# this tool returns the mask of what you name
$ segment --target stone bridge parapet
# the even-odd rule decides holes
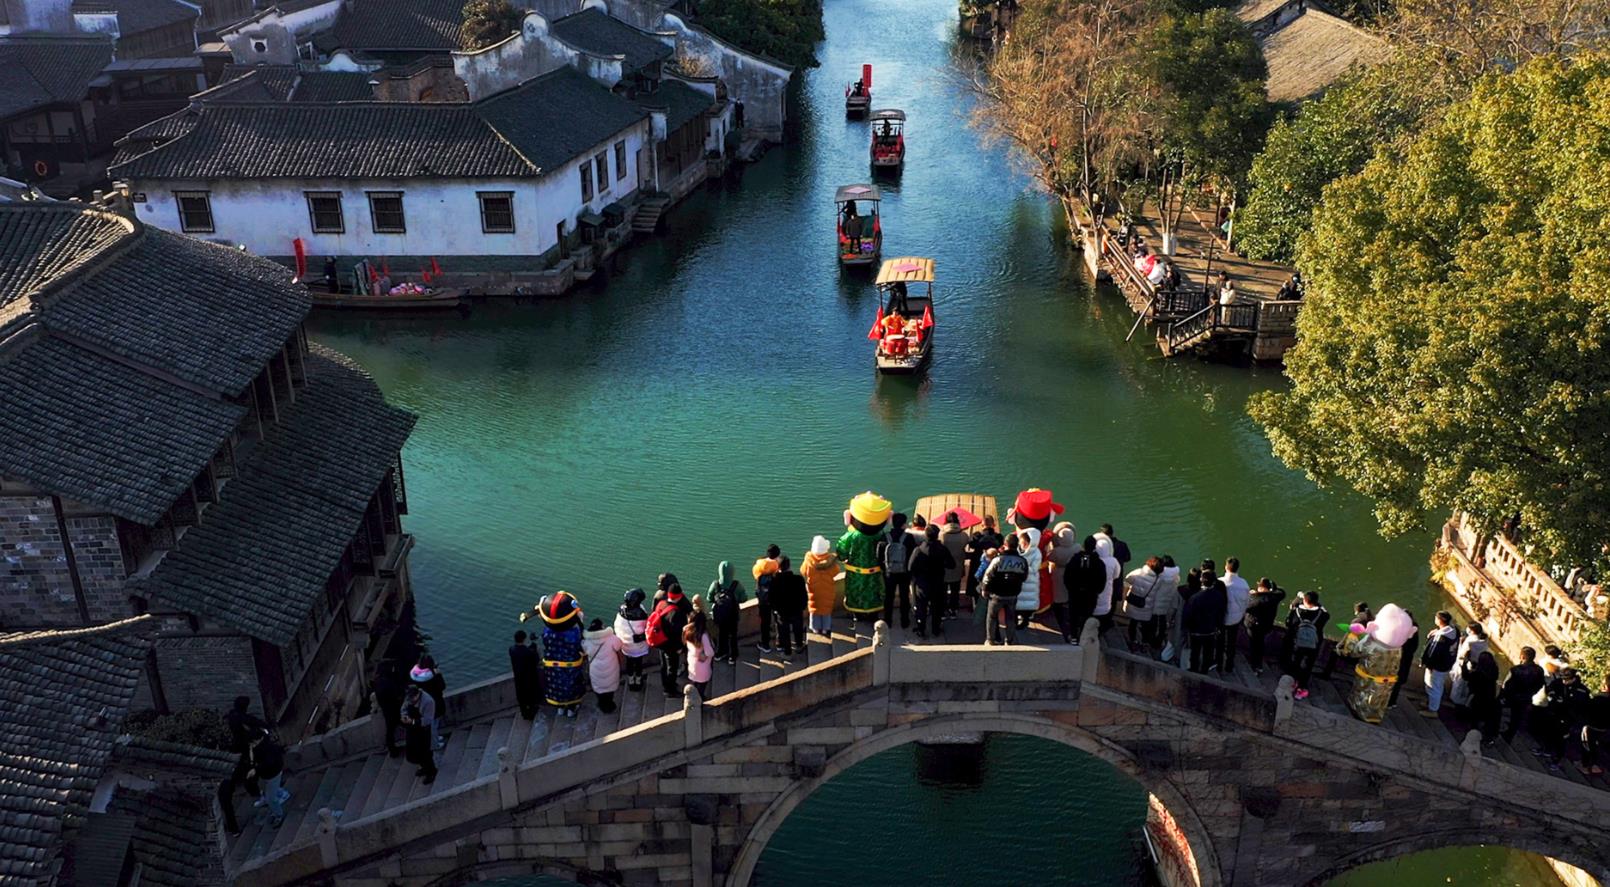
[[[505,761],[499,774],[382,814],[322,829],[316,842],[263,858],[237,874],[240,885],[343,884],[358,887],[443,887],[513,874],[547,872],[590,884],[747,885],[772,833],[816,788],[862,760],[902,744],[960,732],[1012,732],[1060,742],[1099,757],[1138,781],[1152,796],[1148,830],[1163,852],[1169,886],[1317,884],[1359,863],[1449,844],[1497,843],[1546,854],[1610,879],[1610,848],[1601,840],[1610,818],[1607,793],[1514,768],[1469,749],[1454,751],[1291,702],[1289,686],[1271,694],[1195,675],[1099,646],[1090,630],[1080,647],[893,646],[885,641],[768,683],[702,704],[691,692],[682,710],[520,766]]]

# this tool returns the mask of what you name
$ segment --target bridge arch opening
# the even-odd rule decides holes
[[[1125,860],[1131,868],[1139,864],[1144,849],[1141,834],[1143,824],[1162,858],[1165,884],[1175,887],[1220,887],[1219,867],[1205,828],[1194,811],[1169,782],[1146,772],[1127,751],[1077,727],[1031,715],[942,715],[880,732],[856,742],[829,759],[819,777],[799,781],[776,798],[751,828],[724,882],[730,887],[762,883],[768,872],[808,871],[810,851],[790,846],[788,856],[761,864],[768,848],[791,815],[837,777],[888,752],[965,733],[985,734],[987,753],[1011,758],[1037,754],[1048,763],[1040,778],[1058,777],[1051,763],[1074,764],[1071,775],[1090,796],[1074,803],[1072,808],[1027,804],[1020,797],[1008,811],[985,807],[986,814],[1005,815],[1000,822],[977,821],[969,810],[945,809],[945,815],[972,819],[971,829],[960,833],[970,851],[991,857],[991,864],[979,866],[982,872],[999,872],[1002,833],[1041,831],[1049,826],[1074,841],[1084,831],[1100,833],[1101,851],[1108,861],[1084,883],[1122,884]],[[844,829],[866,824],[879,813],[871,797],[859,806],[840,798],[826,801],[834,811],[868,817],[844,823]],[[898,871],[918,848],[897,842],[866,860],[869,867],[892,862]],[[895,758],[873,773],[873,778],[892,778],[890,771],[905,766],[904,777],[911,778],[910,759]],[[816,864],[844,865],[842,854],[825,859],[817,853]],[[1046,742],[1082,753],[1074,756],[1052,752]],[[1020,768],[1022,760],[1002,762],[1009,771]],[[1123,800],[1113,805],[1114,788]],[[1110,802],[1089,804],[1091,796]],[[942,829],[947,838],[956,832]]]
[[[1539,887],[1579,887],[1584,884],[1610,883],[1610,867],[1598,847],[1578,846],[1561,840],[1540,828],[1536,833],[1521,828],[1500,834],[1460,830],[1434,830],[1379,842],[1340,859],[1319,863],[1318,870],[1302,882],[1306,887],[1361,887],[1389,883],[1406,887],[1430,887],[1454,881],[1474,887],[1494,887],[1523,884]]]

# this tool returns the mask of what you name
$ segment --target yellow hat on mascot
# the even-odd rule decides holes
[[[851,516],[856,520],[864,524],[875,526],[882,524],[888,519],[892,510],[892,502],[870,491],[866,491],[854,497],[850,502],[849,508]]]

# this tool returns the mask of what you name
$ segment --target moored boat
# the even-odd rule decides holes
[[[384,293],[378,295],[373,293],[332,292],[325,288],[309,287],[309,294],[315,307],[339,309],[386,310],[429,310],[455,308],[461,304],[464,294],[462,290],[449,288],[404,292],[396,294]]]
[[[926,365],[932,354],[935,321],[933,303],[934,259],[920,257],[903,257],[884,261],[874,282],[882,297],[877,317],[868,337],[876,342],[875,361],[878,371],[892,374],[915,373]]]

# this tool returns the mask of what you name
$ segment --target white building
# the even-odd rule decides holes
[[[169,119],[174,136],[111,167],[110,176],[130,190],[137,217],[145,224],[244,247],[253,254],[285,259],[300,237],[315,275],[323,256],[384,260],[396,271],[413,272],[435,260],[448,271],[537,270],[557,258],[562,240],[574,241],[579,220],[596,221],[601,209],[652,183],[651,111],[614,93],[573,68],[563,67],[472,103],[342,102],[245,103],[205,102]]]

